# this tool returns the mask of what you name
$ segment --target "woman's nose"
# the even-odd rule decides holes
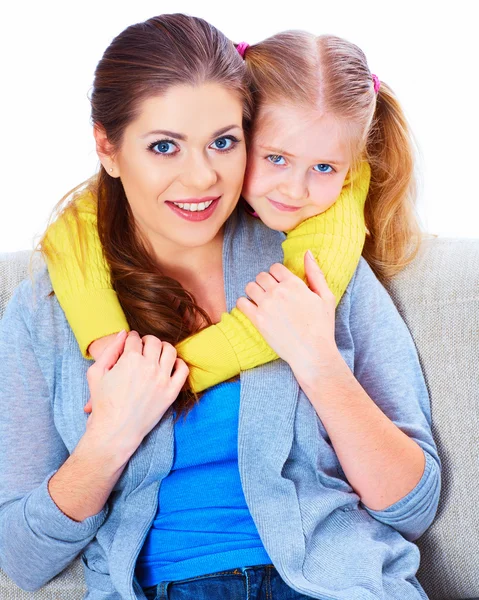
[[[209,189],[217,182],[218,176],[213,164],[210,162],[209,158],[201,153],[194,153],[185,166],[185,170],[182,178],[184,186],[200,191]]]

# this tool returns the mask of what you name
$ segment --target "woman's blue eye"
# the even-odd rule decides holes
[[[211,145],[215,150],[225,151],[231,149],[233,146],[235,142],[237,142],[236,138],[230,137],[220,137],[215,140]]]
[[[319,172],[322,173],[329,173],[333,172],[333,169],[330,165],[326,164],[318,164],[313,167],[313,168]]]
[[[267,160],[269,160],[272,164],[279,165],[283,165],[286,163],[284,157],[280,155],[269,155],[268,157],[267,155]],[[284,161],[285,162],[282,162],[280,161]]]
[[[162,140],[163,141],[155,142],[150,145],[150,149],[154,151],[154,153],[158,154],[169,155],[174,154],[176,150],[176,144],[170,141]],[[157,150],[153,149],[157,148]]]

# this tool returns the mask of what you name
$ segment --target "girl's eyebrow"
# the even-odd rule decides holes
[[[141,136],[141,140],[151,135],[163,135],[177,139],[183,141],[187,141],[187,136],[183,134],[166,130],[153,130]],[[213,133],[211,137],[215,138],[220,136],[232,129],[242,129],[238,124],[232,124],[218,130]]]
[[[265,150],[279,155],[286,156],[294,158],[296,155],[289,153],[284,150],[280,148],[275,148],[267,146],[259,145],[259,147]],[[343,165],[344,161],[335,159],[331,160],[324,159],[324,160],[319,161],[315,164],[329,164],[337,166]]]
[[[296,156],[280,148],[275,148],[267,146],[261,145],[259,145],[262,149],[273,152],[275,154],[287,156],[292,157]]]

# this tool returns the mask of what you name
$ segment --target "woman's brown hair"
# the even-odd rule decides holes
[[[348,129],[353,161],[367,160],[371,167],[371,182],[365,206],[367,233],[363,255],[379,278],[384,282],[411,262],[417,253],[422,236],[415,209],[415,188],[413,143],[404,114],[391,88],[382,80],[377,91],[365,56],[361,49],[344,39],[329,35],[317,36],[301,31],[286,31],[247,48],[245,59],[250,75],[260,118],[262,106],[272,103],[284,103],[316,109],[319,114],[329,114],[343,121]]]
[[[96,68],[91,96],[91,117],[93,124],[104,128],[109,142],[115,151],[121,147],[124,129],[137,117],[140,104],[149,97],[161,95],[174,85],[197,85],[209,82],[217,83],[238,94],[243,102],[243,125],[247,137],[253,109],[245,65],[232,42],[218,30],[202,19],[179,14],[168,14],[155,17],[127,28],[112,41]],[[111,284],[116,293],[131,328],[139,332],[140,336],[151,334],[174,345],[210,323],[208,316],[199,306],[192,295],[175,280],[162,274],[152,251],[145,246],[139,234],[120,179],[111,177],[102,166],[96,175],[67,194],[55,208],[55,214],[71,224],[72,246],[80,252],[80,263],[85,267],[85,239],[78,215],[78,203],[92,198],[103,254],[111,272]],[[178,415],[188,412],[196,398],[190,390],[184,390],[174,404]],[[47,231],[37,246],[51,260],[55,260],[55,250],[49,242]]]

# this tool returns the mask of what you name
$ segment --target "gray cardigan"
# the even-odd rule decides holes
[[[393,421],[419,443],[426,456],[426,469],[418,485],[404,498],[381,512],[365,508],[346,480],[323,425],[294,378],[288,365],[280,360],[242,374],[238,442],[239,469],[246,500],[266,550],[284,580],[300,593],[324,600],[400,599],[427,598],[415,577],[419,562],[419,551],[412,542],[430,525],[437,507],[440,484],[440,463],[431,433],[428,397],[412,338],[384,289],[378,282],[363,259],[336,313],[336,340],[342,355],[370,396]],[[172,466],[174,429],[171,418],[164,418],[144,440],[116,485],[105,508],[98,514],[78,524],[62,514],[48,495],[47,482],[71,452],[85,431],[86,416],[82,409],[89,396],[85,374],[90,363],[83,358],[56,298],[47,296],[52,287],[45,268],[31,281],[20,284],[0,324],[0,566],[19,586],[31,591],[42,586],[82,552],[89,600],[111,600],[145,598],[134,576],[135,562],[156,511],[159,485]],[[233,214],[226,226],[223,254],[226,298],[229,310],[257,273],[283,258],[280,244],[284,235],[272,231],[240,210]]]

